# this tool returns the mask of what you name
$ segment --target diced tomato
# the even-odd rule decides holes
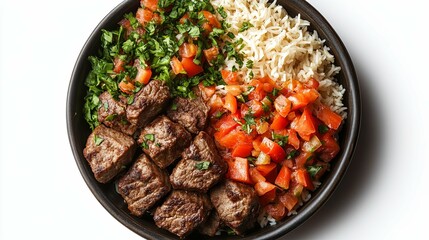
[[[318,119],[319,119],[330,128],[336,130],[337,130],[341,124],[342,120],[342,117],[338,114],[332,111],[329,107],[322,104],[319,105],[319,106],[315,108],[316,115]]]
[[[271,122],[270,128],[273,130],[281,130],[285,128],[288,124],[288,120],[280,115],[279,113],[275,112],[272,123]]]
[[[203,10],[202,12],[204,16],[210,25],[215,28],[221,28],[221,24],[220,23],[215,15],[208,11]]]
[[[295,130],[304,140],[309,141],[310,139],[310,135],[316,132],[316,130],[315,126],[311,112],[309,108],[305,108],[302,114],[297,121],[296,124],[291,124],[291,128]]]
[[[276,189],[274,189],[270,191],[261,196],[259,196],[259,201],[262,206],[266,206],[269,203],[274,202],[274,201],[276,198]]]
[[[114,62],[114,67],[113,71],[116,73],[120,73],[120,72],[124,71],[124,69],[125,61],[124,61],[118,57],[115,57]]]
[[[293,121],[296,117],[297,115],[295,111],[291,111],[288,115],[287,118],[289,121]]]
[[[209,114],[211,115],[219,109],[223,107],[223,103],[222,99],[219,95],[215,94],[209,99],[208,104],[209,107],[210,105],[210,110]]]
[[[206,59],[209,63],[214,60],[216,59],[219,54],[218,46],[217,48],[216,46],[208,49],[203,50],[204,55]]]
[[[156,11],[158,8],[158,0],[141,0],[140,2],[142,6],[145,6],[143,7],[147,8],[152,11]]]
[[[262,141],[262,137],[260,136],[257,137],[252,141],[253,147],[255,150],[260,151],[260,145]]]
[[[256,166],[257,170],[265,177],[267,176],[276,169],[277,165],[276,163],[269,163],[271,164],[261,165]]]
[[[237,72],[233,72],[228,70],[221,70],[221,73],[222,77],[226,84],[231,85],[238,84],[238,74]]]
[[[237,96],[240,95],[242,91],[240,85],[227,85],[226,84],[225,89],[229,94],[230,92],[233,96]]]
[[[132,94],[135,88],[135,85],[130,81],[121,81],[118,85],[119,89],[123,92],[127,94]]]
[[[210,99],[214,94],[216,90],[216,86],[215,85],[209,86],[204,86],[203,82],[200,82],[198,85],[199,88],[203,95],[203,99],[206,100]]]
[[[272,84],[268,83],[263,83],[263,90],[268,93],[270,93],[274,90],[274,86]]]
[[[259,197],[270,191],[276,188],[276,186],[275,185],[265,181],[261,181],[255,184],[255,189]]]
[[[246,142],[252,143],[252,138],[248,135],[244,133],[244,132],[237,129],[235,129],[233,130],[224,136],[220,138],[216,138],[216,139],[221,146],[231,149],[235,147],[239,142],[248,143]]]
[[[250,113],[255,117],[260,117],[264,112],[263,107],[261,102],[255,100],[251,100],[247,102],[246,103],[246,104],[249,108]]]
[[[267,94],[264,90],[263,87],[263,83],[258,80],[255,79],[250,82],[250,86],[253,86],[254,88],[248,95],[248,99],[250,100],[254,100],[261,101],[264,99]]]
[[[188,77],[192,77],[202,72],[203,72],[203,70],[202,66],[198,65],[193,62],[193,58],[182,58],[181,62],[186,72]]]
[[[295,159],[296,166],[299,168],[304,168],[306,164],[313,156],[313,154],[308,152],[301,152]]]
[[[228,110],[232,113],[236,113],[237,109],[237,100],[231,93],[227,93],[225,97],[225,99],[224,108]]]
[[[314,186],[310,176],[306,169],[297,169],[296,172],[296,179],[298,183],[302,185],[306,188],[310,190],[314,190]]]
[[[283,219],[286,216],[287,212],[285,208],[282,203],[276,202],[275,203],[271,203],[266,206],[265,205],[265,210],[268,214],[269,215],[277,221],[279,221]]]
[[[289,211],[293,210],[298,202],[298,198],[293,195],[289,193],[285,193],[278,196],[280,201],[288,210]]]
[[[312,135],[309,141],[305,141],[302,146],[301,150],[305,152],[309,152],[311,153],[315,151],[322,146],[322,143],[316,135]]]
[[[135,81],[137,81],[143,84],[148,84],[152,75],[152,71],[150,67],[148,67],[144,69],[141,67],[137,67],[138,71],[135,78]]]
[[[257,123],[256,125],[256,129],[258,134],[263,134],[269,131],[269,128],[270,124],[268,122],[262,121],[258,119],[256,122]]]
[[[292,145],[297,151],[300,147],[300,141],[295,130],[291,129],[289,129],[287,130],[288,140],[288,144]]]
[[[319,85],[319,82],[314,78],[309,78],[307,82],[304,83],[304,85],[308,88],[318,89]]]
[[[186,43],[185,41],[179,48],[179,53],[180,57],[185,58],[192,58],[196,55],[198,48],[195,44],[191,43]]]
[[[189,14],[188,13],[184,14],[180,19],[179,22],[182,24],[184,24],[186,20],[189,20]]]
[[[333,133],[329,131],[330,132],[328,132],[322,136],[321,140],[324,144],[318,149],[319,157],[320,159],[326,162],[330,161],[337,155],[340,150],[340,148],[337,142],[332,135]]]
[[[236,114],[228,114],[223,116],[222,117],[222,118],[214,124],[214,128],[216,129],[218,133],[222,133],[222,134],[218,136],[222,136],[222,137],[228,133],[239,125],[237,121],[240,119],[238,115]]]
[[[285,152],[283,148],[280,145],[273,141],[268,138],[265,137],[262,141],[261,145],[260,146],[261,151],[262,151],[270,156],[272,160],[278,163],[279,162],[285,159]]]
[[[245,158],[236,157],[236,158],[227,161],[229,166],[227,175],[230,179],[245,183],[252,184],[252,182],[250,178],[249,167],[248,160]]]
[[[153,19],[153,12],[151,10],[147,9],[139,8],[136,13],[136,18],[140,24],[144,26]]]
[[[202,28],[204,29],[204,34],[207,35],[211,32],[213,31],[213,27],[207,22],[205,22],[202,24]]]
[[[317,90],[313,89],[305,89],[300,92],[298,92],[288,97],[288,101],[289,99],[292,103],[292,109],[290,110],[295,110],[300,109],[315,101],[319,96],[319,94]]]
[[[282,167],[280,170],[274,183],[278,186],[284,189],[288,189],[291,178],[292,171],[286,166],[282,166]]]
[[[302,83],[300,81],[296,80],[288,80],[282,85],[282,89],[279,91],[283,94],[288,95],[294,92],[298,92],[305,88],[304,87]]]
[[[277,112],[283,117],[287,117],[288,113],[291,111],[292,105],[291,101],[289,101],[284,95],[280,95],[275,99],[274,104],[274,106]]]
[[[178,57],[173,56],[171,59],[170,64],[174,73],[174,74],[178,75],[179,74],[185,74],[186,72],[182,64],[177,58]]]
[[[242,143],[237,143],[234,148],[232,152],[232,156],[235,157],[246,157],[250,156],[253,149],[253,146],[251,142],[240,142]]]
[[[254,167],[251,167],[250,170],[250,175],[251,179],[255,184],[261,181],[266,181],[265,177]]]

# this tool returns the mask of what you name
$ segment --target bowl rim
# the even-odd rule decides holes
[[[293,217],[279,224],[273,229],[264,228],[252,234],[239,239],[273,239],[286,234],[301,225],[319,210],[329,199],[337,188],[345,174],[349,166],[356,148],[360,130],[361,108],[361,104],[360,91],[357,77],[352,60],[344,44],[338,35],[329,23],[311,4],[306,1],[298,0],[288,0],[287,5],[293,6],[296,12],[307,15],[304,19],[309,21],[313,26],[316,22],[321,31],[318,29],[319,37],[323,33],[327,41],[329,37],[329,44],[332,52],[334,49],[337,53],[336,58],[338,62],[340,58],[343,66],[341,70],[345,77],[344,81],[348,83],[347,93],[350,94],[348,98],[353,107],[348,106],[348,137],[344,139],[341,156],[336,159],[335,168],[330,171],[328,179],[324,182],[319,192],[314,196],[300,208],[299,213]],[[76,101],[76,93],[79,88],[77,79],[79,70],[84,63],[91,47],[89,44],[98,36],[104,26],[106,26],[114,15],[119,13],[129,5],[134,3],[137,0],[124,0],[109,12],[98,24],[91,33],[84,44],[78,56],[71,76],[67,94],[66,111],[67,132],[72,152],[79,170],[85,182],[92,193],[100,203],[111,215],[125,226],[137,234],[148,239],[163,239],[168,238],[164,233],[157,231],[153,231],[145,226],[143,226],[128,214],[123,214],[116,205],[112,203],[106,195],[102,193],[94,182],[94,178],[89,175],[85,170],[86,159],[80,159],[80,150],[76,144],[77,137],[73,130],[72,123],[74,119],[73,105]],[[278,0],[276,4],[283,5],[282,0]]]

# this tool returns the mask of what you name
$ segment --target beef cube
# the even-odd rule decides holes
[[[98,110],[98,121],[109,127],[127,134],[129,135],[133,135],[137,128],[137,126],[132,124],[127,120],[126,115],[126,102],[123,100],[116,101],[107,91],[102,93],[99,97],[100,103],[101,101],[101,106]]]
[[[210,109],[205,103],[200,96],[193,98],[194,99],[178,97],[174,99],[172,104],[167,111],[167,115],[171,120],[180,124],[186,128],[190,133],[196,134],[205,128],[207,121],[208,113]]]
[[[136,161],[124,176],[122,176],[118,183],[118,191],[128,204],[128,208],[133,215],[141,216],[159,200],[169,192],[171,188],[168,178],[168,174],[163,170],[162,170],[155,164],[143,153]]]
[[[199,226],[198,231],[202,234],[207,235],[213,237],[220,228],[222,225],[222,223],[216,211],[215,210],[211,212],[208,218],[204,223]]]
[[[131,124],[137,125],[137,127],[143,127],[155,118],[158,114],[162,112],[167,105],[171,96],[167,85],[163,81],[157,80],[152,80],[145,86],[135,95],[134,102],[128,106],[126,110],[127,118]]]
[[[227,164],[219,155],[213,140],[206,132],[200,132],[195,138],[192,144],[182,154],[182,159],[176,166],[170,176],[170,180],[174,189],[182,189],[202,192],[206,192],[220,180],[227,171]]]
[[[254,226],[260,209],[260,204],[258,200],[258,197],[253,187],[242,183],[235,182],[227,179],[226,181],[216,186],[211,190],[210,195],[211,200],[220,218],[223,222],[234,230],[237,234],[241,235]]]
[[[165,116],[160,116],[143,129],[138,140],[142,147],[144,152],[161,168],[165,168],[175,161],[180,155],[183,150],[190,144],[192,136],[184,127],[179,124],[173,122]]]
[[[153,219],[158,227],[165,229],[173,233],[182,238],[189,234],[206,220],[212,208],[212,205],[207,195],[199,193],[191,192],[180,190],[174,190],[165,201],[163,204],[156,209]]]
[[[136,145],[133,138],[123,133],[107,127],[101,124],[96,127],[90,135],[87,140],[86,146],[83,152],[84,156],[89,163],[97,181],[104,183],[108,182],[114,177],[131,162],[134,153],[136,149]]]

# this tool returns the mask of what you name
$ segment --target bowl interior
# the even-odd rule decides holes
[[[359,89],[353,65],[345,47],[333,29],[320,13],[304,0],[279,0],[278,4],[282,5],[292,17],[300,13],[302,18],[311,22],[310,30],[316,30],[321,38],[326,40],[326,45],[330,47],[332,53],[336,59],[336,64],[342,69],[337,78],[346,90],[344,97],[344,103],[347,107],[348,117],[339,136],[340,140],[341,151],[333,162],[330,172],[322,180],[322,185],[312,194],[312,198],[299,210],[297,215],[288,218],[273,226],[269,226],[262,229],[256,229],[240,239],[271,239],[285,234],[300,225],[319,209],[329,198],[341,180],[350,162],[357,141],[360,117],[360,104]],[[77,60],[70,82],[67,99],[67,125],[70,144],[79,169],[90,190],[111,215],[131,230],[148,239],[179,239],[172,234],[155,226],[151,218],[147,216],[140,218],[130,215],[126,205],[120,195],[116,193],[114,183],[101,184],[96,181],[90,168],[83,155],[83,151],[90,129],[83,116],[82,112],[86,90],[84,83],[91,66],[88,60],[88,56],[97,54],[100,44],[101,29],[113,30],[118,27],[117,23],[122,19],[125,13],[135,12],[139,5],[137,0],[126,0],[113,9],[97,26],[86,42]],[[201,238],[196,233],[189,238]],[[228,236],[226,239],[235,239],[239,237]],[[227,237],[223,236],[212,239],[225,239]]]

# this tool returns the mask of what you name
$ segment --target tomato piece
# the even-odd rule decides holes
[[[182,64],[177,58],[178,57],[173,56],[171,59],[170,64],[175,75],[181,74],[185,74],[186,72]]]
[[[219,144],[224,147],[231,149],[235,147],[237,144],[242,142],[245,143],[252,143],[252,140],[250,136],[241,131],[237,129],[234,129],[224,136],[222,137],[218,137],[217,139]],[[216,133],[215,136],[216,138]]]
[[[287,129],[288,140],[288,144],[292,145],[297,151],[300,147],[300,141],[295,130],[291,129]]]
[[[264,112],[263,108],[262,103],[256,100],[251,100],[245,103],[249,108],[248,111],[255,117],[260,117]]]
[[[124,66],[126,65],[125,61],[124,61],[118,57],[115,57],[114,62],[114,67],[113,71],[116,73],[119,73],[125,70]]]
[[[236,158],[227,161],[229,166],[227,175],[230,179],[241,182],[245,183],[252,184],[252,182],[250,178],[249,167],[248,160],[245,158],[236,157]]]
[[[225,89],[229,94],[230,92],[233,96],[237,96],[240,95],[242,91],[240,85],[227,85],[226,84]]]
[[[286,166],[282,166],[282,167],[279,172],[276,178],[274,183],[278,186],[284,189],[288,189],[289,188],[289,184],[291,179],[292,171]]]
[[[294,209],[298,202],[298,198],[293,195],[289,193],[286,193],[279,195],[279,199],[282,204],[290,211]]]
[[[237,109],[237,100],[231,93],[227,93],[225,97],[225,99],[224,108],[228,110],[232,113],[236,113]]]
[[[270,191],[276,188],[276,186],[275,185],[265,181],[261,181],[257,183],[256,183],[254,187],[255,187],[256,193],[257,191],[258,196],[261,196]]]
[[[215,28],[219,28],[219,29],[221,28],[221,24],[220,23],[215,15],[208,11],[202,10],[204,11],[201,11],[208,22],[211,26]]]
[[[317,90],[313,89],[305,89],[300,92],[294,94],[288,97],[288,98],[292,103],[292,110],[295,110],[300,109],[315,101],[319,96],[319,94]]]
[[[135,85],[130,81],[121,81],[118,85],[119,89],[123,92],[127,94],[132,94],[135,88]]]
[[[338,114],[332,111],[329,107],[322,104],[315,109],[316,115],[316,117],[319,119],[330,128],[336,130],[338,129],[341,124],[342,120],[342,117]]]
[[[296,166],[299,168],[303,168],[305,167],[307,162],[311,160],[313,156],[313,154],[308,152],[301,152],[295,159]]]
[[[204,29],[204,34],[207,35],[211,32],[213,31],[213,27],[207,22],[205,22],[202,24],[202,28]]]
[[[210,99],[214,94],[216,90],[216,86],[215,85],[209,86],[204,86],[203,82],[200,82],[198,85],[199,88],[203,95],[203,99],[206,100]]]
[[[198,48],[195,44],[191,43],[183,43],[179,48],[179,53],[180,57],[185,58],[192,58],[197,55],[196,54],[198,50]]]
[[[208,102],[208,106],[210,106],[210,110],[209,114],[211,115],[219,109],[223,107],[223,102],[221,97],[217,95],[213,95],[209,100]]]
[[[253,149],[253,147],[252,143],[246,142],[240,142],[242,143],[237,143],[234,148],[232,152],[232,156],[235,157],[246,157],[250,156]]]
[[[279,221],[283,219],[286,215],[286,213],[287,213],[284,205],[278,202],[274,202],[276,203],[271,203],[265,206],[265,210],[268,214],[269,215],[277,221]]]
[[[265,137],[262,141],[261,145],[260,146],[261,151],[269,155],[273,161],[278,163],[282,161],[285,157],[286,155],[284,150],[280,145],[273,141],[268,138]]]
[[[202,66],[198,65],[193,62],[193,58],[182,58],[182,60],[181,62],[186,72],[188,77],[192,77],[202,72],[203,72],[203,70]]]
[[[240,119],[238,115],[239,114],[228,114],[226,115],[225,115],[218,121],[213,125],[215,129],[219,132],[225,132],[225,134],[224,135],[228,133],[239,125],[237,121]]]
[[[318,89],[319,85],[319,82],[314,78],[310,78],[307,80],[308,81],[304,83],[305,87],[314,89]]]
[[[292,107],[292,102],[287,99],[284,95],[280,95],[275,99],[274,104],[274,106],[277,112],[283,117],[287,117],[288,113],[291,111]]]
[[[274,201],[276,198],[276,189],[274,189],[270,191],[261,196],[259,196],[259,201],[262,206],[266,206],[269,203],[274,202]]]
[[[183,24],[187,21],[185,20],[189,20],[189,14],[187,13],[185,14],[180,18],[179,22],[182,24]]]
[[[306,169],[302,169],[302,168],[296,170],[296,179],[298,183],[302,185],[306,188],[310,190],[314,190],[315,189],[313,183],[309,174]]]
[[[263,82],[262,84],[259,80],[255,80],[255,79],[251,81],[250,86],[253,86],[254,88],[248,95],[248,99],[251,100],[262,101],[265,97],[268,94],[264,91],[263,86]]]
[[[262,181],[266,181],[265,177],[256,169],[258,168],[252,167],[250,169],[250,177],[254,184],[255,182],[255,184]]]
[[[203,50],[204,55],[206,59],[209,63],[214,60],[216,59],[219,54],[219,52],[218,47],[214,47],[207,49]]]
[[[238,74],[237,72],[233,72],[228,70],[221,70],[221,73],[222,77],[226,84],[231,85],[238,84]]]
[[[140,1],[141,5],[145,8],[148,8],[149,10],[154,11],[158,10],[158,0],[142,0]]]
[[[322,140],[323,144],[318,150],[319,156],[319,158],[325,162],[329,162],[330,161],[337,155],[340,150],[340,148],[337,142],[332,135],[334,133],[328,132],[321,137],[321,142]]]
[[[274,86],[272,84],[268,83],[263,83],[263,90],[268,93],[270,93],[274,90]]]
[[[275,112],[272,123],[271,122],[270,128],[273,130],[281,130],[285,128],[288,124],[288,120],[280,115],[279,113]]]
[[[139,8],[136,13],[136,18],[140,24],[144,26],[153,19],[153,12],[151,10],[147,9]]]
[[[150,67],[143,69],[139,63],[139,66],[137,67],[138,71],[136,75],[135,80],[136,81],[140,82],[142,84],[148,84],[152,75],[152,71]]]
[[[310,135],[316,132],[316,130],[315,126],[311,112],[309,108],[305,108],[302,114],[299,118],[296,118],[299,120],[292,122],[295,124],[291,124],[291,128],[295,130],[304,140],[309,141],[310,139]]]
[[[271,164],[261,165],[256,166],[257,170],[265,177],[269,175],[271,172],[275,172],[274,170],[276,169],[277,165],[276,163],[269,163]]]

